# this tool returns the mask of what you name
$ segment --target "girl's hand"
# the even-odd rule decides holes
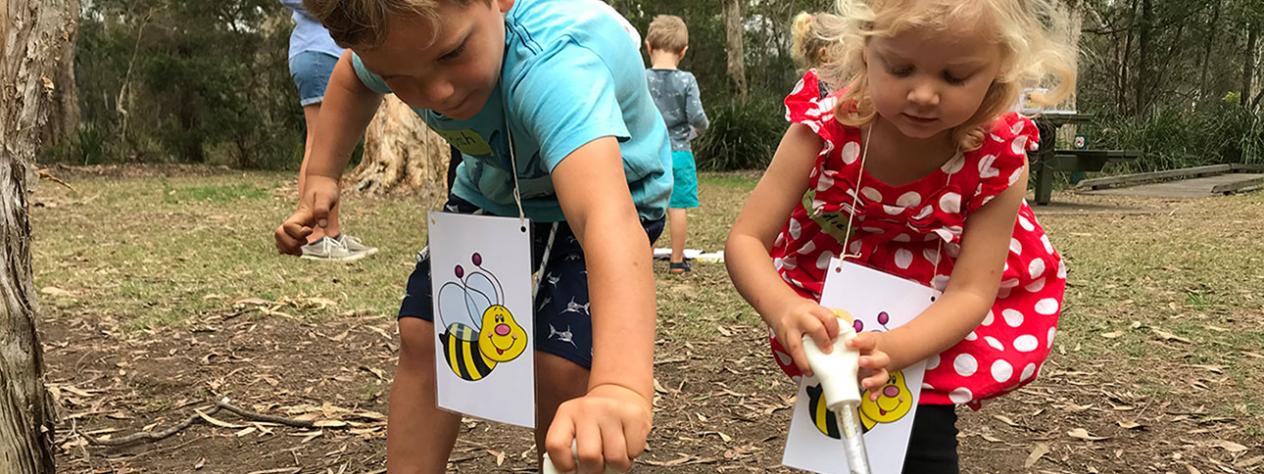
[[[873,390],[886,385],[890,376],[888,368],[890,364],[890,358],[888,354],[880,349],[882,334],[874,332],[865,332],[846,342],[848,347],[856,349],[860,354],[859,360],[861,383],[863,389],[868,392],[871,400],[876,401],[880,394]]]
[[[825,353],[831,353],[834,340],[840,332],[840,321],[834,312],[810,300],[800,299],[778,314],[768,315],[766,318],[776,337],[786,349],[797,367],[806,375],[813,375],[803,349],[803,335],[808,334],[814,343]]]

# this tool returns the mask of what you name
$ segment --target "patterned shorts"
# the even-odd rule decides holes
[[[539,269],[546,252],[549,261],[544,266],[539,289],[535,299],[535,312],[534,345],[536,350],[553,354],[571,361],[587,369],[592,369],[592,327],[589,309],[589,296],[586,264],[582,248],[569,226],[564,223],[532,223],[532,269]],[[429,251],[424,248],[418,255],[416,267],[408,279],[406,295],[401,304],[398,317],[414,317],[434,322]],[[451,195],[444,209],[448,212],[467,214],[481,214],[482,210],[472,204]],[[640,222],[652,244],[664,230],[664,219]]]

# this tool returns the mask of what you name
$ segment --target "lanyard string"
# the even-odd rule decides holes
[[[512,168],[511,172],[513,179],[513,196],[518,210],[521,227],[525,233],[528,229],[527,222],[522,201],[518,179],[518,168],[516,162],[516,153],[512,131],[506,118],[504,122],[506,134],[508,138],[509,152]],[[551,227],[542,256],[540,265],[535,272],[536,276],[532,290],[532,300],[534,301],[545,277],[544,271],[548,264],[559,227],[559,223],[555,222]]]
[[[846,239],[840,261],[844,261],[848,258],[859,259],[862,255],[859,248],[854,253],[850,251],[850,241],[853,236],[853,225],[858,206],[861,184],[863,179],[865,166],[873,130],[875,124],[871,123],[865,133],[864,142],[860,159],[860,164],[855,185],[853,187],[853,201],[849,211],[847,224],[845,232]],[[932,277],[938,276],[938,270],[942,256],[944,241],[941,235],[936,253]],[[948,177],[943,186],[947,186],[951,182],[952,174],[946,173]],[[950,161],[958,159],[958,154],[954,154]]]
[[[506,117],[504,121],[505,129],[508,138],[509,152],[512,170],[510,170],[513,178],[513,195],[518,210],[521,226],[526,230],[526,220],[520,190],[518,179],[518,168],[516,162],[516,153],[512,131]]]

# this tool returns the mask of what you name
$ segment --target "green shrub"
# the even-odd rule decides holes
[[[1205,109],[1194,111],[1172,107],[1161,108],[1144,118],[1132,118],[1113,115],[1099,116],[1087,130],[1097,148],[1141,150],[1145,155],[1123,167],[1128,171],[1151,171],[1214,164],[1261,162],[1260,152],[1264,143],[1264,126],[1259,117],[1236,104],[1218,103]]]
[[[745,101],[734,99],[709,107],[708,114],[711,120],[710,126],[694,144],[699,169],[713,171],[723,171],[766,168],[787,126],[784,120],[784,110],[780,100],[771,100],[766,97],[752,97]]]

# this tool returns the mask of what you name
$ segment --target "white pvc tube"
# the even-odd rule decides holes
[[[822,352],[817,344],[806,334],[803,338],[803,346],[805,355],[814,374],[821,384],[823,395],[827,408],[835,413],[844,443],[844,451],[851,473],[856,474],[869,474],[870,470],[860,422],[857,413],[861,400],[858,378],[858,351],[847,347],[846,342],[856,337],[856,332],[850,324],[841,324],[840,333],[833,343],[832,351],[828,354]]]
[[[568,474],[559,470],[552,462],[547,453],[544,453],[541,465],[541,474]],[[608,467],[604,470],[604,474],[617,474],[620,472]]]

